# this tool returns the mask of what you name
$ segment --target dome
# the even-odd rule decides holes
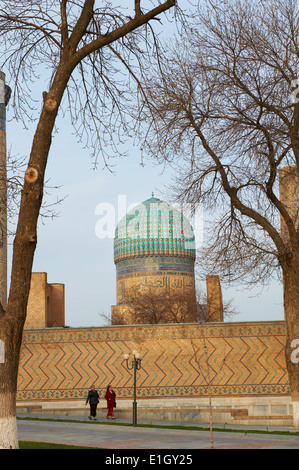
[[[187,218],[179,211],[166,203],[153,196],[137,206],[126,214],[121,220],[116,228],[114,242],[114,262],[140,257],[159,256],[165,257],[169,256],[190,258],[195,260],[195,236],[191,225]]]

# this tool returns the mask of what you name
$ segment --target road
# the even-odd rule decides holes
[[[19,440],[24,440],[48,442],[96,447],[107,449],[132,449],[136,450],[147,449],[166,449],[174,451],[178,449],[182,450],[211,449],[209,431],[196,431],[126,426],[79,422],[73,423],[66,422],[18,420]],[[232,432],[213,432],[214,448],[219,449],[299,449],[299,436],[260,434],[253,434],[243,431],[238,433]]]

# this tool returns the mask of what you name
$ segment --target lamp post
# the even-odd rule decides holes
[[[124,356],[123,356],[126,361],[126,366],[128,370],[133,370],[134,372],[134,385],[133,392],[134,390],[133,397],[133,426],[137,426],[137,411],[136,390],[136,371],[141,369],[141,362],[142,358],[140,353],[138,351],[134,350],[133,352],[132,350],[133,358],[130,362],[129,359],[129,354],[124,354]]]

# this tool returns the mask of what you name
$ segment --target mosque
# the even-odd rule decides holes
[[[115,231],[114,248],[114,261],[116,268],[116,293],[117,305],[112,306],[111,313],[112,324],[157,323],[185,323],[197,321],[197,312],[194,269],[195,257],[195,237],[193,229],[187,217],[175,208],[157,198],[151,197],[126,214],[119,223]],[[213,308],[214,321],[223,319],[222,299],[217,297],[218,309],[215,313],[215,306],[216,298],[213,303],[210,294],[209,314]],[[211,284],[217,282],[220,278],[209,276],[208,281],[208,292],[211,293]],[[214,286],[218,296],[222,293]],[[219,318],[214,318],[217,313]]]
[[[207,276],[207,322],[198,321],[194,271],[195,255],[195,241],[193,229],[188,220],[180,211],[153,196],[126,213],[116,228],[114,242],[114,261],[116,269],[116,305],[111,306],[111,326],[89,328],[64,328],[64,284],[48,284],[46,273],[33,273],[22,345],[18,387],[18,409],[47,413],[82,414],[84,401],[88,389],[93,382],[103,396],[108,383],[113,383],[118,399],[117,413],[121,416],[130,416],[133,395],[132,371],[127,368],[123,356],[133,350],[139,351],[142,358],[142,366],[137,375],[138,415],[152,419],[190,419],[196,422],[208,422],[208,399],[212,393],[215,423],[272,424],[292,424],[292,407],[284,354],[285,322],[224,322],[221,289],[218,276]]]
[[[88,389],[93,383],[100,392],[100,406],[105,407],[103,397],[107,384],[112,383],[117,396],[118,405],[116,413],[131,414],[133,393],[132,370],[128,369],[124,354],[137,349],[142,357],[140,370],[136,373],[138,409],[143,416],[204,422],[209,421],[208,406],[211,396],[213,400],[213,423],[274,424],[292,424],[292,404],[284,353],[286,330],[285,321],[259,322],[224,322],[221,288],[218,275],[207,277],[207,315],[206,322],[198,321],[198,303],[196,297],[194,272],[195,254],[195,236],[191,225],[183,213],[153,195],[124,216],[116,228],[114,243],[114,261],[116,269],[116,304],[111,307],[111,326],[65,329],[64,316],[65,285],[61,284],[48,284],[47,273],[33,273],[20,358],[17,397],[18,410],[43,413],[82,414],[87,412],[84,405]],[[0,163],[5,170],[6,154],[5,109],[8,99],[4,73],[0,72]],[[5,305],[7,288],[5,238],[0,248],[0,299]],[[6,222],[6,207],[2,202],[0,214],[3,228]],[[150,311],[153,304],[156,310]]]

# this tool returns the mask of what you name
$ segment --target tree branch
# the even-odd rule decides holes
[[[70,54],[75,52],[79,43],[82,38],[83,34],[85,33],[86,29],[92,18],[94,13],[94,6],[95,0],[85,0],[85,2],[79,18],[75,25],[70,37],[69,41],[70,49]]]
[[[61,13],[61,28],[62,44],[64,48],[68,48],[68,44],[69,40],[68,35],[68,28],[67,15],[66,10],[67,0],[62,0],[61,3],[61,9],[60,7]]]
[[[154,8],[148,12],[136,18],[136,17],[130,20],[126,23],[120,27],[111,32],[104,35],[98,34],[99,37],[90,43],[84,46],[74,54],[73,59],[77,63],[85,57],[95,51],[118,40],[143,25],[147,23],[152,19],[158,15],[166,11],[172,7],[176,5],[176,0],[167,0],[167,1]]]
[[[140,4],[140,0],[135,0],[135,18],[140,17],[142,13],[141,11]]]
[[[193,116],[189,114],[188,118],[189,118],[191,124],[200,139],[202,144],[204,148],[211,157],[215,164],[220,174],[222,182],[223,188],[229,197],[233,206],[237,209],[244,215],[252,219],[259,225],[269,234],[276,246],[279,252],[283,254],[285,247],[280,235],[277,231],[266,218],[259,213],[253,209],[247,206],[238,198],[237,193],[237,189],[229,184],[228,178],[224,168],[219,158],[212,149],[205,138],[201,130],[197,125],[195,121]]]

